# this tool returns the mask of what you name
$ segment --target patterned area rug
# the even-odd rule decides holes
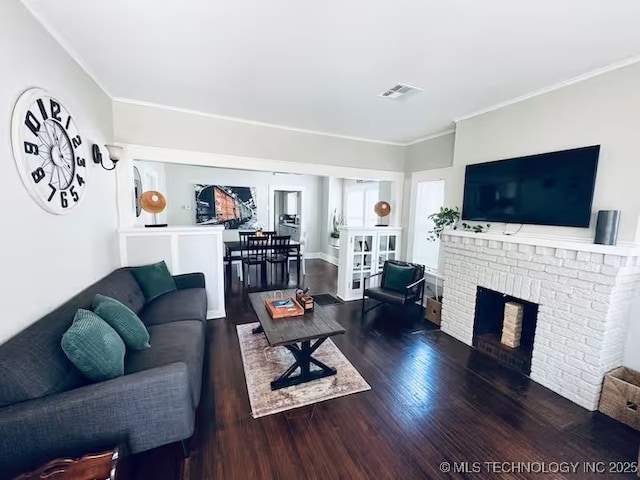
[[[371,389],[368,384],[329,338],[314,352],[314,357],[326,364],[337,369],[336,375],[274,391],[270,390],[270,383],[288,368],[294,361],[293,355],[284,347],[270,347],[264,335],[252,333],[252,329],[258,326],[258,322],[236,326],[242,354],[245,375],[253,417],[256,418]],[[312,370],[318,367],[312,366]]]

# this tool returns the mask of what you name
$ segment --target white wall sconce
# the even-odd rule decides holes
[[[105,145],[108,152],[109,158],[113,165],[109,168],[106,167],[103,162],[103,158],[98,145],[94,144],[92,147],[93,160],[95,164],[98,164],[102,166],[102,168],[108,171],[115,169],[116,165],[121,158],[123,150],[123,147],[118,146],[114,145]]]

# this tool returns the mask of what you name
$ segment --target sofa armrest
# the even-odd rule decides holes
[[[190,437],[193,432],[195,414],[189,387],[187,366],[180,361],[172,364],[143,371],[106,381],[85,386],[58,394],[27,401],[0,409],[0,472],[16,474],[34,467],[49,460],[64,456],[77,456],[100,449],[126,443],[132,453],[147,450],[163,444],[170,443]]]
[[[205,288],[205,278],[203,273],[188,273],[190,274],[175,275],[173,277],[175,281],[177,289],[200,288]]]

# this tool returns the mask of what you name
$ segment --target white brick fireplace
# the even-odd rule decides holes
[[[482,287],[524,300],[539,304],[531,364],[530,378],[589,410],[596,410],[604,374],[622,364],[631,305],[640,285],[640,249],[633,247],[599,245],[550,239],[473,233],[450,230],[441,236],[444,259],[444,284],[442,318],[442,331],[472,346],[477,287]]]

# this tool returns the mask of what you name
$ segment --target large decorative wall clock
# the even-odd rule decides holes
[[[28,191],[40,206],[49,212],[56,214],[65,214],[74,209],[80,202],[86,189],[87,169],[84,144],[73,115],[64,105],[43,89],[33,88],[23,93],[16,103],[12,117],[12,144],[14,157],[21,177]]]

